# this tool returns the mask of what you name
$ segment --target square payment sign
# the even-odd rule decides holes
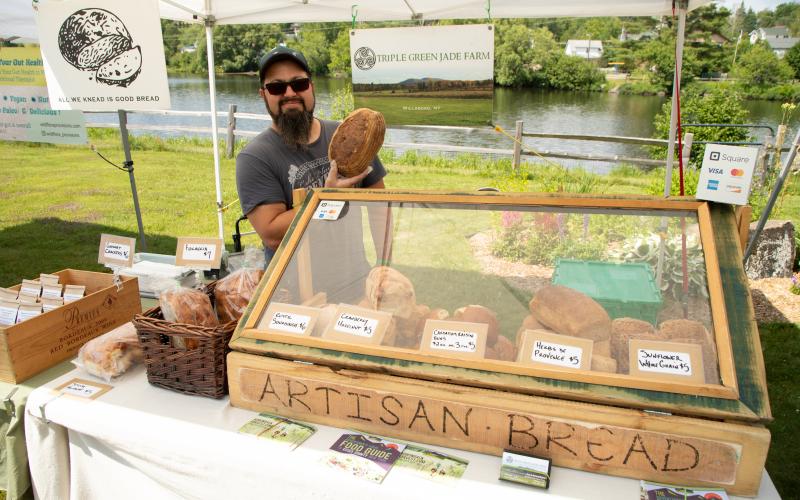
[[[696,198],[701,199],[736,205],[747,205],[750,187],[758,153],[758,148],[711,144],[707,144],[704,155],[696,194]]]

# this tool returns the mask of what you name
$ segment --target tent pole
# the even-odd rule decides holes
[[[129,175],[136,217],[138,226],[140,245],[140,249],[146,252],[147,248],[136,185],[135,181],[133,164],[130,147],[129,138],[127,127],[127,114],[125,110],[119,108],[118,113],[121,139],[125,156],[125,162],[124,166]]]
[[[215,71],[213,39],[213,27],[215,22],[214,17],[210,16],[205,19],[205,28],[207,47],[208,75],[209,83],[212,134],[214,165],[217,210],[218,232],[218,237],[224,240],[223,214],[222,207],[223,208],[220,174],[220,160],[218,135],[215,75]]]
[[[678,116],[678,103],[676,97],[680,93],[681,83],[679,70],[682,66],[683,53],[685,33],[686,15],[688,4],[688,0],[677,0],[679,13],[678,20],[678,30],[676,42],[676,60],[673,83],[672,102],[668,143],[668,148],[666,162],[667,162],[665,176],[664,196],[669,197],[671,192],[672,172],[673,168]]]

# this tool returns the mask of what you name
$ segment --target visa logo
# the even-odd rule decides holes
[[[719,181],[717,180],[709,180],[707,185],[707,189],[710,190],[718,190],[719,185]]]
[[[709,173],[714,174],[723,174],[724,172],[722,168],[715,168],[711,167],[713,168],[709,168]]]

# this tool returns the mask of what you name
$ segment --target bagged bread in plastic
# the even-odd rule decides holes
[[[217,281],[214,292],[217,311],[220,322],[224,324],[230,321],[238,321],[241,317],[250,301],[264,273],[263,269],[242,268]]]
[[[128,322],[107,333],[93,339],[82,346],[74,363],[93,375],[107,381],[122,374],[135,364],[143,361],[143,353],[133,323]]]
[[[169,322],[182,323],[199,326],[214,327],[219,325],[219,321],[214,311],[208,296],[202,290],[178,287],[174,287],[161,292],[159,296],[159,303],[164,319]]]
[[[264,255],[263,250],[253,247],[249,247],[244,250],[242,259],[237,269],[227,276],[217,281],[214,292],[217,314],[221,323],[226,323],[230,321],[238,321],[252,298],[256,288],[264,273]]]

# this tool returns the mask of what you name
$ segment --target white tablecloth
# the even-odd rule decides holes
[[[356,478],[322,464],[323,455],[345,430],[318,425],[316,434],[293,452],[276,443],[237,433],[239,428],[257,413],[233,407],[227,401],[187,396],[148,385],[141,365],[111,383],[115,388],[93,401],[55,395],[52,388],[74,378],[97,380],[77,369],[34,391],[29,397],[25,422],[30,467],[35,495],[45,499],[145,499],[186,498],[209,499],[355,499],[370,498],[383,500],[466,499],[639,499],[639,481],[553,467],[549,491],[498,481],[500,457],[435,447],[431,447],[470,460],[464,477],[451,485],[432,482],[397,467],[391,470],[381,485]],[[780,499],[773,484],[765,472],[758,499]]]

